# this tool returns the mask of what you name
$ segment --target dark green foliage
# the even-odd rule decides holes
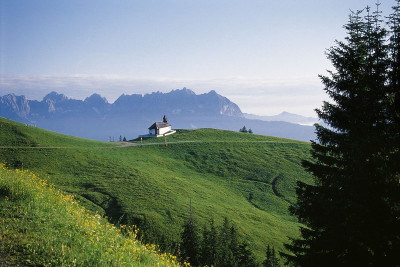
[[[156,220],[152,217],[144,214],[138,215],[140,214],[131,215],[133,214],[129,214],[123,216],[120,221],[121,224],[134,225],[138,227],[138,239],[147,244],[156,244],[161,251],[168,252],[174,254],[177,252],[178,244],[174,235],[170,232],[166,232],[163,228],[159,220]]]
[[[388,110],[388,114],[389,118],[392,123],[392,126],[390,130],[392,133],[391,138],[391,142],[398,144],[400,143],[400,94],[399,90],[400,86],[400,0],[396,0],[396,6],[393,7],[394,11],[389,17],[389,25],[391,34],[389,41],[389,46],[390,66],[388,78],[389,82],[388,86],[389,94],[388,103],[390,107],[390,110]],[[400,158],[399,153],[395,153],[397,154],[392,155],[392,162],[400,162]],[[395,170],[400,171],[400,164],[395,164],[395,166],[390,166],[393,168],[398,168]]]
[[[247,130],[246,126],[242,126],[244,127],[238,130],[240,131],[238,132],[247,133],[253,134],[253,133],[252,129],[249,129]]]
[[[250,267],[257,266],[253,255],[251,251],[248,246],[248,242],[246,241],[242,241],[244,242],[241,242],[238,248],[237,257],[236,255],[238,266]]]
[[[400,0],[396,0],[397,4],[393,8],[394,12],[390,15],[388,23],[390,28],[391,35],[389,41],[389,51],[391,60],[390,63],[390,69],[389,73],[390,85],[391,93],[398,95],[398,91],[396,90],[400,85]],[[399,115],[397,112],[397,118]]]
[[[249,202],[251,202],[252,201],[254,196],[252,191],[251,193],[250,191],[248,198]]]
[[[209,256],[212,256],[213,255],[211,247],[214,244],[210,243],[210,231],[208,230],[206,225],[203,226],[202,238],[200,246],[200,262],[204,263],[204,265],[206,265],[210,266],[213,261],[214,263],[214,260]]]
[[[181,258],[191,263],[191,265],[210,266],[257,266],[253,252],[250,249],[247,240],[241,241],[236,227],[225,217],[221,226],[217,227],[214,224],[214,219],[212,218],[209,223],[209,227],[205,224],[202,231],[200,246],[198,251],[194,250],[198,241],[197,228],[193,219],[186,221],[183,227],[182,242],[180,247],[181,251]],[[199,261],[194,262],[191,260],[198,257]],[[192,256],[188,256],[190,252]]]
[[[230,221],[225,216],[223,223],[219,228],[218,236],[217,241],[217,254],[216,259],[215,266],[252,266],[254,263],[254,257],[252,253],[248,248],[248,244],[244,241],[239,245],[239,239],[236,227],[230,223]]]
[[[229,221],[225,216],[223,223],[218,232],[214,225],[214,220],[210,219],[210,229],[208,229],[206,225],[203,227],[202,238],[201,242],[199,242],[199,236],[197,226],[192,214],[191,212],[183,227],[182,236],[182,241],[180,245],[180,256],[183,261],[189,262],[193,266],[203,265],[212,266],[255,266],[254,256],[248,247],[248,243],[244,241],[240,243],[239,242],[237,230]]]
[[[293,239],[291,244],[286,246],[295,254],[285,257],[296,266],[399,266],[400,236],[400,195],[399,172],[399,115],[395,113],[396,103],[400,89],[395,65],[399,62],[395,52],[399,45],[394,29],[398,29],[398,21],[399,11],[398,6],[392,19],[391,45],[386,44],[388,34],[382,24],[379,10],[372,13],[369,8],[351,14],[349,22],[345,27],[348,35],[345,42],[338,42],[327,53],[336,71],[330,73],[329,77],[321,76],[326,91],[333,102],[324,102],[322,108],[317,110],[318,115],[330,128],[317,125],[316,130],[319,142],[312,142],[312,156],[316,161],[304,161],[303,165],[315,178],[315,186],[299,182],[297,191],[298,201],[297,205],[291,207],[291,212],[308,227],[301,227],[301,239]]]
[[[182,241],[180,245],[180,258],[184,261],[189,263],[194,266],[198,266],[199,264],[200,249],[199,242],[199,238],[197,226],[195,221],[193,217],[192,210],[190,210],[190,213],[184,224],[183,229],[181,236]]]
[[[204,265],[210,266],[215,265],[216,261],[217,251],[217,230],[214,224],[214,218],[210,218],[210,228],[208,229],[206,225],[204,225],[203,230],[200,252],[201,255],[200,262]]]
[[[127,141],[127,140],[125,136],[123,138],[124,143],[125,142]]]
[[[232,239],[237,239],[237,236],[234,236],[236,232],[231,229],[230,223],[227,217],[225,217],[222,226],[220,227],[217,242],[217,255],[216,266],[235,266],[236,262],[235,255],[236,246],[235,248],[234,246],[236,242]]]
[[[263,262],[263,267],[278,267],[280,266],[278,257],[277,256],[274,248],[268,245],[266,251],[266,257],[264,261]]]

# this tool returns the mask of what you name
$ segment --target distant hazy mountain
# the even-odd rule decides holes
[[[269,116],[261,116],[250,114],[244,114],[244,117],[248,119],[256,119],[264,121],[282,121],[299,124],[304,125],[312,125],[318,122],[318,118],[311,117],[307,117],[291,113],[285,111],[277,115]]]
[[[117,140],[120,135],[131,139],[148,132],[147,128],[155,121],[161,121],[164,113],[168,118],[174,129],[211,128],[238,130],[244,126],[251,129],[255,133],[308,141],[315,138],[313,127],[278,121],[263,121],[262,117],[246,118],[237,105],[214,91],[204,94],[197,95],[189,89],[184,88],[166,93],[157,92],[144,95],[122,95],[112,104],[98,94],[94,94],[84,100],[71,99],[64,95],[52,92],[45,96],[41,101],[29,100],[24,96],[18,96],[11,94],[0,97],[0,116],[26,123],[30,123],[49,130],[92,139],[107,140],[111,137]]]
[[[113,112],[119,113],[124,112],[153,113],[162,112],[173,115],[186,115],[190,114],[197,115],[216,115],[235,116],[242,117],[243,115],[239,107],[228,99],[212,91],[206,94],[197,95],[190,89],[184,88],[180,90],[174,90],[168,93],[163,93],[159,92],[143,95],[121,95],[113,104]]]

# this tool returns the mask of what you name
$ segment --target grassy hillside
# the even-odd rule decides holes
[[[33,173],[18,170],[10,171],[0,164],[0,211],[2,222],[0,226],[0,265],[25,266],[119,266],[125,265],[134,266],[178,266],[174,261],[174,257],[166,254],[161,255],[156,252],[153,246],[146,246],[137,241],[135,229],[122,226],[120,230],[98,215],[91,212],[80,206],[71,196],[61,193],[53,187],[47,185],[45,181],[39,178]]]
[[[143,146],[106,148],[112,144],[69,137],[34,128],[27,127],[0,118],[0,137],[11,134],[17,136],[3,142],[0,151],[0,161],[6,162],[7,166],[30,169],[44,177],[48,175],[48,181],[64,191],[74,194],[88,208],[126,223],[135,223],[148,233],[147,240],[155,240],[166,245],[179,241],[180,229],[187,214],[191,199],[195,217],[199,224],[206,223],[212,215],[220,225],[225,215],[234,222],[244,238],[248,239],[259,260],[264,256],[264,249],[267,244],[275,246],[279,250],[283,250],[283,243],[287,241],[287,236],[298,236],[298,223],[287,211],[289,204],[295,202],[294,188],[296,180],[311,182],[311,178],[305,173],[300,164],[302,159],[308,158],[310,147],[308,143],[279,138],[210,129],[192,130],[182,130],[167,138],[168,148],[163,147],[164,138],[143,140]]]
[[[109,146],[109,143],[97,141],[75,137],[62,134],[45,130],[26,124],[16,122],[0,117],[0,146],[45,147],[77,147],[81,146],[88,147],[96,147]]]

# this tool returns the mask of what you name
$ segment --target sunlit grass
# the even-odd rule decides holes
[[[163,138],[144,140],[144,144],[159,141],[160,145],[149,145],[118,148],[106,148],[110,143],[91,141],[53,133],[41,129],[28,127],[0,118],[0,138],[13,134],[10,143],[4,142],[7,147],[0,148],[0,162],[5,162],[9,168],[30,169],[63,191],[74,195],[83,206],[102,215],[107,215],[111,222],[140,225],[141,233],[148,229],[146,241],[160,245],[163,249],[180,242],[180,234],[183,223],[188,213],[191,199],[195,217],[200,227],[214,217],[217,224],[221,224],[224,217],[228,217],[237,225],[240,235],[248,241],[259,262],[263,260],[266,245],[270,245],[281,251],[285,251],[283,244],[288,241],[288,237],[298,237],[299,222],[288,211],[288,206],[295,201],[295,185],[297,180],[311,183],[311,176],[301,167],[301,160],[309,158],[310,143],[274,137],[211,129],[180,130],[175,134],[168,137],[168,149],[163,144]],[[30,143],[47,144],[47,147],[12,147],[12,142],[18,139],[19,144]]]
[[[86,147],[105,147],[112,145],[108,142],[104,142],[80,138],[46,130],[30,125],[17,122],[0,117],[0,147],[4,146],[9,147],[59,147],[74,148],[83,146]]]
[[[67,265],[88,266],[172,266],[177,265],[175,257],[168,254],[159,254],[154,245],[143,245],[136,238],[137,228],[125,226],[116,227],[108,222],[98,214],[89,211],[80,205],[73,196],[64,194],[29,171],[10,170],[0,164],[0,208],[1,212],[0,239],[3,253],[9,254],[9,264],[19,264],[53,266]]]

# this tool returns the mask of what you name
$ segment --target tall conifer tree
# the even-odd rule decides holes
[[[188,217],[185,222],[181,236],[182,240],[180,247],[181,255],[181,259],[188,262],[194,266],[199,266],[199,239],[197,226],[193,216],[191,204],[190,205],[190,213]]]
[[[208,257],[208,265],[210,266],[215,265],[217,254],[217,237],[218,235],[217,230],[215,226],[214,218],[213,217],[210,219],[210,223],[209,240],[210,244],[209,245],[210,250],[209,251],[210,253]]]
[[[226,267],[231,266],[236,266],[236,259],[233,251],[232,250],[232,239],[233,235],[231,235],[236,233],[234,230],[232,233],[231,229],[232,229],[229,221],[227,217],[225,217],[223,223],[220,228],[218,232],[217,249],[217,253],[216,266]],[[236,235],[234,238],[236,239]]]
[[[399,232],[400,227],[399,174],[394,165],[399,165],[398,160],[398,129],[394,126],[393,105],[387,100],[397,95],[400,88],[392,82],[388,83],[388,73],[395,68],[389,66],[393,60],[393,54],[388,58],[387,33],[382,25],[380,11],[371,12],[367,7],[366,12],[359,11],[351,14],[349,21],[345,28],[347,32],[346,40],[329,49],[327,55],[336,71],[329,72],[329,76],[321,76],[326,91],[333,102],[324,102],[321,109],[316,110],[318,115],[329,127],[316,125],[318,142],[312,142],[312,156],[315,160],[302,163],[315,178],[315,185],[309,185],[299,182],[297,190],[298,200],[297,206],[292,206],[291,210],[307,227],[301,227],[301,238],[292,240],[291,244],[286,246],[294,253],[285,257],[296,266],[398,266],[400,262],[398,254],[400,237]],[[392,47],[399,44],[392,41]]]
[[[266,251],[266,257],[262,264],[263,267],[278,267],[280,266],[279,261],[276,255],[275,249],[272,246],[271,248],[268,244]]]
[[[244,241],[238,245],[238,249],[236,257],[238,266],[243,267],[253,267],[257,266],[256,262],[255,261],[254,256],[249,248],[249,246],[248,242]]]
[[[389,103],[391,107],[388,118],[392,123],[392,128],[390,129],[392,133],[392,142],[400,146],[400,94],[399,90],[400,86],[400,0],[396,0],[397,4],[393,7],[394,11],[389,17],[389,25],[390,29],[389,50],[391,61],[390,60],[389,82],[389,86],[390,94]],[[393,162],[400,162],[400,158],[396,158],[398,159]],[[396,164],[397,167],[400,168],[400,164]],[[397,149],[400,149],[398,146]]]
[[[206,227],[208,226],[204,225],[203,228],[202,238],[200,246],[200,263],[204,265],[211,266],[211,264],[214,263],[210,260],[211,252],[210,245],[211,247],[210,238],[210,230]]]
[[[397,218],[397,227],[390,226],[391,228],[391,239],[394,239],[390,245],[392,246],[394,252],[387,254],[392,258],[392,262],[396,262],[397,266],[400,266],[400,258],[398,253],[400,250],[400,229],[399,225],[400,215],[400,175],[394,175],[400,173],[400,0],[396,0],[396,4],[393,8],[393,12],[389,17],[390,36],[389,43],[389,49],[390,65],[388,82],[389,92],[389,105],[387,119],[390,123],[388,140],[393,146],[389,151],[388,156],[389,160],[388,169],[390,169],[390,175],[388,175],[387,179],[391,186],[387,189],[387,193],[391,196],[386,200],[390,203],[392,216]]]
[[[217,250],[217,233],[215,225],[214,219],[213,216],[210,220],[209,225],[210,223],[210,229],[208,229],[206,225],[204,225],[203,232],[203,236],[201,246],[201,255],[200,262],[202,265],[211,266],[215,266],[216,262]]]

